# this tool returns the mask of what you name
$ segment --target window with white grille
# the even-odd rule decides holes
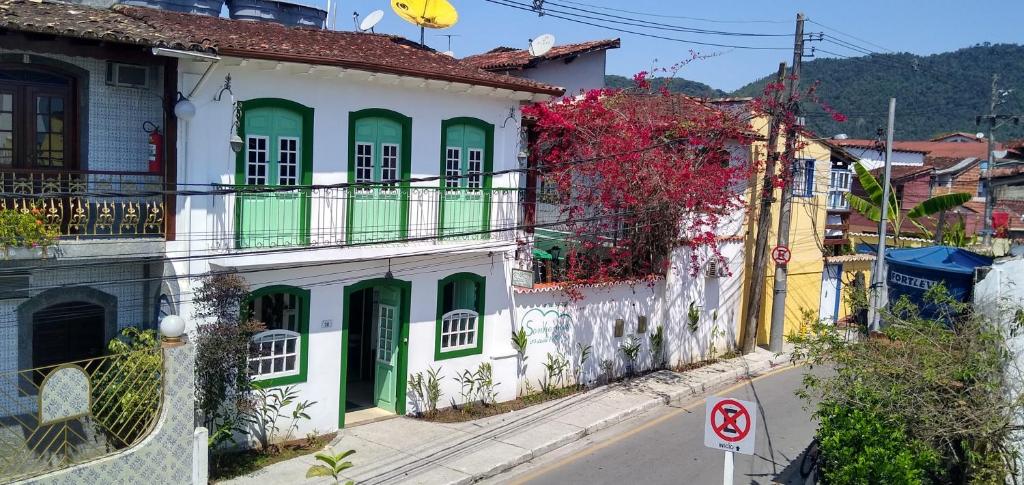
[[[792,192],[794,197],[811,197],[815,195],[814,192],[815,186],[814,182],[815,172],[815,160],[811,159],[805,160],[796,160],[793,165],[792,182]]]
[[[289,293],[270,293],[256,298],[252,301],[251,312],[252,318],[264,324],[267,330],[256,335],[251,340],[249,364],[251,374],[257,378],[262,379],[295,375],[300,372],[301,345],[300,310],[300,297]]]
[[[278,158],[278,185],[298,185],[298,166],[299,154],[298,149],[299,139],[292,137],[279,137]]]
[[[441,351],[452,351],[476,347],[478,312],[470,310],[455,310],[442,315],[441,342]]]
[[[467,185],[470,189],[478,189],[482,187],[482,174],[481,176],[483,165],[483,151],[479,149],[469,149],[468,154]]]
[[[368,183],[373,182],[373,145],[369,143],[356,143],[355,183]]]
[[[830,178],[828,198],[827,204],[829,209],[846,209],[850,207],[846,196],[850,191],[852,174],[849,170],[837,169],[833,169],[830,173]]]
[[[246,172],[246,185],[267,185],[268,156],[268,138],[264,136],[259,136],[251,135],[247,137]]]
[[[445,170],[445,174],[446,178],[445,183],[445,187],[450,188],[456,188],[460,186],[461,168],[461,149],[458,147],[446,147]]]

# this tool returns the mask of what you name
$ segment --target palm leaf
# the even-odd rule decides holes
[[[321,465],[313,465],[308,469],[306,474],[306,478],[321,477],[330,477],[334,478],[336,476],[333,470],[327,466]]]
[[[916,220],[908,217],[911,223],[920,231],[924,238],[929,240],[934,238],[934,234],[924,226]]]
[[[860,197],[847,193],[846,195],[850,208],[859,213],[868,219],[874,222],[879,222],[880,220],[881,210],[879,206],[874,204],[871,202]]]
[[[972,198],[971,194],[967,193],[951,193],[932,197],[923,201],[914,207],[907,215],[908,218],[914,219],[953,209],[964,204]]]

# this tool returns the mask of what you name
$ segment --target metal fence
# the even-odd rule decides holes
[[[162,349],[156,348],[32,369],[0,373],[0,482],[7,482],[43,474],[110,454],[138,443],[152,431],[159,416],[164,390],[164,365]]]

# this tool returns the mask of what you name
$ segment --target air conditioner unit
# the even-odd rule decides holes
[[[135,88],[148,88],[150,85],[151,67],[146,66],[107,61],[106,83],[111,86]]]
[[[709,278],[715,278],[728,276],[728,268],[724,265],[720,264],[720,262],[717,258],[713,258],[706,263],[705,270],[705,276]]]

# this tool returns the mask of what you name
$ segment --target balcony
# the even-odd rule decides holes
[[[491,188],[479,189],[424,187],[402,187],[391,185],[361,185],[340,187],[306,187],[291,189],[284,187],[264,187],[224,186],[240,191],[215,197],[210,210],[218,220],[213,222],[216,249],[225,250],[265,249],[304,246],[366,246],[415,243],[433,244],[462,241],[514,241],[520,213],[520,188]]]
[[[163,175],[144,172],[80,171],[15,169],[0,169],[0,190],[4,195],[0,200],[0,210],[40,210],[45,223],[57,228],[61,241],[92,239],[142,238],[162,239],[165,235],[165,198],[160,192],[163,188]]]

